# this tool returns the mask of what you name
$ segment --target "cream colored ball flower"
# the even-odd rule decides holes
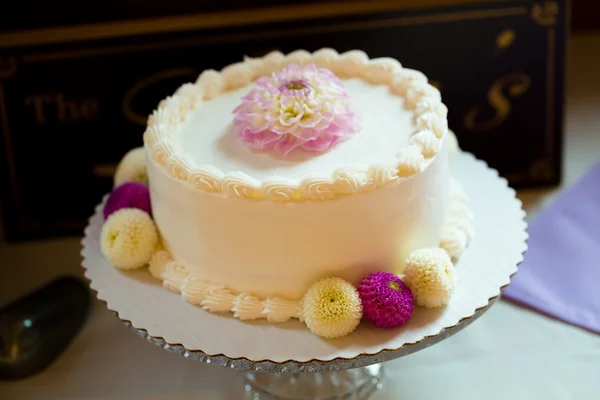
[[[309,329],[315,334],[327,338],[336,338],[344,336],[354,331],[360,322],[362,315],[362,307],[359,295],[355,287],[348,282],[340,278],[334,277],[328,277],[312,284],[309,288],[303,299],[302,311],[304,320]]]
[[[138,147],[127,152],[122,159],[117,167],[114,177],[114,185],[115,187],[127,182],[136,182],[148,185],[148,180],[146,167],[145,152],[144,147]]]
[[[141,210],[133,208],[123,208],[110,215],[103,225],[101,233],[101,251],[110,263],[116,267],[122,269],[133,269],[142,267],[148,264],[156,250],[158,242],[158,235],[156,227],[153,221],[147,213]]]
[[[440,248],[424,248],[413,251],[408,258],[403,272],[404,274],[403,281],[411,290],[417,304],[428,308],[441,307],[448,303],[455,290],[456,281],[455,268],[447,252]]]

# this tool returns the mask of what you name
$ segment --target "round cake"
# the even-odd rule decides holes
[[[302,49],[288,54],[273,52],[259,58],[248,58],[219,70],[202,71],[196,82],[184,84],[171,96],[163,100],[149,118],[142,149],[153,218],[159,238],[154,256],[145,263],[166,288],[183,295],[188,301],[212,312],[231,312],[240,319],[263,318],[275,323],[311,314],[311,321],[318,320],[316,312],[341,316],[339,299],[360,299],[358,292],[351,296],[336,287],[357,288],[362,279],[374,273],[387,273],[402,278],[402,270],[413,252],[440,249],[455,263],[472,237],[468,199],[450,173],[449,158],[453,149],[447,122],[447,110],[438,91],[421,72],[403,67],[397,60],[389,58],[370,59],[363,51],[355,50],[340,54],[329,48],[310,53]],[[312,293],[324,293],[328,277],[347,283],[329,288],[327,304],[305,297]],[[391,290],[410,291],[410,287],[389,280]],[[313,332],[339,332],[336,326],[325,329],[322,325]],[[139,165],[119,165],[119,169],[141,170]],[[319,310],[307,310],[304,304],[319,304]],[[346,320],[341,326],[355,326]]]

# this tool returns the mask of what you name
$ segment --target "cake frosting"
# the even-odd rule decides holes
[[[205,103],[191,114],[188,119],[179,125],[171,142],[175,154],[186,160],[190,170],[200,170],[209,165],[226,173],[243,172],[248,182],[254,181],[255,186],[274,178],[282,178],[282,182],[289,182],[287,186],[300,188],[302,181],[309,182],[311,176],[324,178],[332,176],[340,169],[358,170],[363,166],[395,164],[398,150],[408,146],[410,134],[416,130],[412,112],[404,108],[402,98],[391,94],[386,86],[370,84],[359,79],[351,79],[344,82],[351,103],[361,121],[362,127],[360,134],[353,135],[351,140],[347,140],[332,147],[329,151],[318,154],[307,151],[296,152],[283,157],[267,152],[251,151],[244,142],[239,140],[232,119],[232,111],[240,102],[240,98],[249,93],[250,87],[246,87],[225,93]],[[306,198],[314,199],[307,190]],[[380,176],[380,182],[385,181],[386,176]],[[385,169],[379,173],[385,175]]]
[[[144,144],[153,162],[161,166],[176,180],[185,181],[200,191],[222,194],[226,197],[261,199],[288,201],[321,200],[339,195],[353,194],[393,183],[397,179],[421,172],[436,156],[447,133],[447,110],[441,101],[440,92],[419,72],[401,67],[397,61],[385,58],[369,60],[364,52],[355,50],[339,55],[329,48],[314,52],[314,59],[308,54],[295,52],[286,57],[278,52],[271,53],[261,59],[251,59],[225,67],[221,72],[210,70],[202,72],[195,84],[185,84],[162,102],[150,117],[144,137]],[[277,71],[296,61],[329,66],[332,72],[343,78],[344,85],[353,92],[351,102],[364,106],[356,112],[373,123],[367,111],[390,107],[382,122],[374,122],[384,128],[368,141],[362,137],[375,133],[365,122],[361,123],[365,130],[349,141],[321,155],[298,153],[284,159],[242,150],[242,144],[233,139],[233,112],[242,101],[242,95],[250,91],[253,80],[265,73]],[[363,151],[356,141],[373,142],[369,152]],[[370,103],[361,100],[362,93],[376,97]],[[380,155],[378,151],[387,144],[392,146]],[[365,159],[351,161],[357,154],[364,155]],[[211,110],[226,120],[221,121],[207,110]],[[324,170],[311,168],[311,165],[326,166]],[[202,119],[196,118],[198,114],[209,115]],[[330,162],[319,161],[324,155]],[[279,179],[291,174],[293,179]],[[197,146],[181,149],[187,145]]]
[[[346,288],[356,287],[364,277],[377,273],[401,275],[407,258],[418,249],[440,248],[456,263],[474,235],[467,197],[450,173],[447,110],[438,91],[421,72],[403,67],[397,60],[386,58],[371,59],[359,49],[340,54],[333,49],[322,49],[312,53],[300,49],[287,55],[274,51],[260,58],[248,58],[219,70],[205,70],[194,83],[186,83],[159,104],[150,117],[144,136],[145,167],[152,207],[152,217],[161,238],[159,250],[147,261],[151,274],[162,281],[164,287],[183,296],[189,302],[211,312],[230,312],[242,321],[263,318],[270,322],[282,322],[294,317],[304,321],[303,300],[309,288],[334,276]],[[327,336],[344,330],[329,326]],[[331,313],[337,306],[333,304],[321,309]]]

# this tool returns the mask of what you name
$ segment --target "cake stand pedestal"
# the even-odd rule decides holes
[[[326,372],[306,373],[290,373],[268,374],[250,372],[246,373],[246,382],[245,389],[251,398],[260,400],[269,399],[334,399],[338,398],[349,399],[366,399],[376,390],[382,387],[383,369],[382,363],[359,368]]]
[[[333,340],[326,340],[311,333],[303,324],[296,320],[278,324],[269,324],[264,321],[240,321],[227,314],[213,314],[187,303],[184,298],[165,289],[146,270],[122,271],[109,264],[100,251],[99,237],[102,225],[102,202],[87,226],[82,244],[83,265],[91,287],[114,314],[135,332],[150,342],[188,358],[244,372],[247,397],[253,399],[365,399],[382,384],[383,363],[422,350],[443,340],[469,325],[490,308],[510,281],[527,248],[525,215],[515,193],[497,173],[470,154],[459,152],[452,163],[453,173],[471,199],[471,208],[475,218],[475,237],[456,266],[458,283],[455,293],[446,307],[438,309],[416,308],[408,324],[395,329],[379,329],[363,321],[352,334]]]

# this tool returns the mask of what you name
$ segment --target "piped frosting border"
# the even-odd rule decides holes
[[[246,58],[242,61],[225,67],[221,71],[207,70],[201,73],[195,83],[187,83],[178,88],[176,92],[162,101],[150,116],[144,136],[144,145],[149,155],[150,160],[161,167],[174,179],[185,182],[195,189],[209,193],[218,193],[228,198],[240,198],[284,202],[318,201],[371,190],[392,184],[420,173],[438,154],[448,130],[447,107],[442,103],[440,91],[429,83],[425,75],[418,71],[402,67],[397,60],[390,58],[369,58],[364,51],[354,50],[339,54],[334,49],[324,48],[313,53],[303,50],[298,50],[285,55],[277,50],[259,58]],[[359,168],[341,167],[329,176],[309,176],[298,182],[276,176],[260,181],[240,171],[225,172],[210,164],[192,169],[191,163],[174,149],[171,139],[180,124],[185,121],[194,109],[223,92],[240,88],[250,84],[258,78],[282,69],[286,64],[310,64],[329,69],[340,78],[359,78],[374,84],[388,85],[393,93],[404,98],[406,109],[413,110],[417,131],[411,136],[409,146],[399,149],[395,162]]]
[[[302,307],[302,300],[292,300],[277,296],[266,298],[260,298],[250,293],[235,293],[222,284],[208,282],[189,272],[185,265],[172,259],[167,250],[161,249],[154,254],[149,264],[149,271],[153,277],[161,281],[163,286],[167,289],[182,296],[188,302],[210,312],[231,312],[235,318],[242,320],[264,319],[270,322],[280,323],[292,319],[303,320]],[[458,181],[453,179],[451,186],[451,192],[449,213],[445,223],[439,246],[449,254],[452,260],[456,264],[474,237],[474,218],[469,205],[469,198]]]

